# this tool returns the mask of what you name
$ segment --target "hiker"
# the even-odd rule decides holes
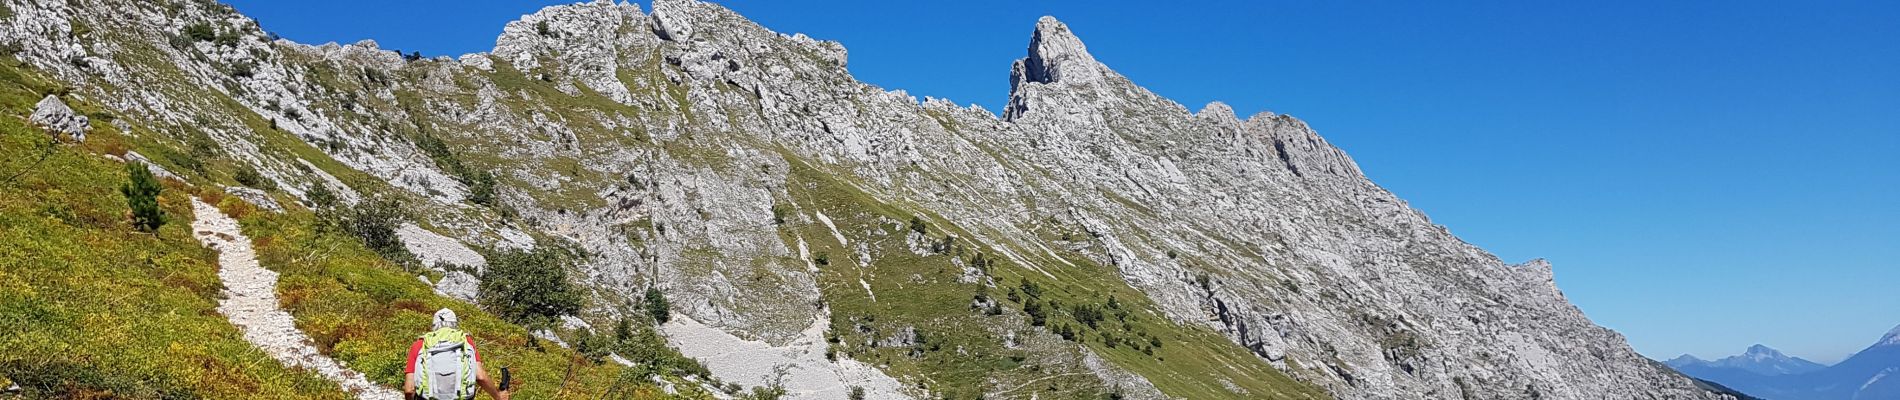
[[[451,400],[467,400],[476,398],[476,386],[496,400],[509,400],[510,392],[502,389],[487,374],[470,335],[464,331],[458,329],[458,318],[452,310],[443,307],[434,314],[432,330],[416,340],[409,351],[405,371],[405,380],[402,390],[406,399]]]

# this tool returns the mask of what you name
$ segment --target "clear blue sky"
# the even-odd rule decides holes
[[[1299,116],[1348,152],[1378,181],[1467,240],[1514,262],[1542,256],[1554,261],[1560,288],[1596,322],[1623,332],[1637,349],[1653,357],[1728,355],[1760,342],[1815,361],[1832,362],[1867,345],[1900,321],[1900,145],[1900,2],[1683,2],[1676,4],[1573,2],[1285,2],[1224,1],[1179,8],[1155,2],[1032,1],[891,2],[890,1],[730,1],[727,6],[772,29],[840,41],[850,50],[850,68],[861,81],[1000,110],[1007,94],[1008,63],[1022,55],[1036,17],[1053,14],[1070,25],[1099,59],[1138,83],[1195,109],[1212,100],[1226,101],[1244,114],[1267,110]],[[234,0],[237,7],[289,39],[311,43],[374,38],[385,47],[447,56],[488,50],[504,23],[552,2]]]

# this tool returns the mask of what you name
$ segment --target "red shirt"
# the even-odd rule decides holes
[[[412,374],[415,372],[420,351],[422,351],[424,344],[423,339],[418,339],[413,343],[411,348],[408,352],[406,366],[404,370],[405,374]],[[480,355],[470,337],[464,337],[467,341],[470,351],[473,355],[475,362],[480,363],[481,361]]]

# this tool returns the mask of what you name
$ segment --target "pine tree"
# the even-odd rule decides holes
[[[649,287],[645,293],[645,301],[647,310],[655,322],[659,324],[663,324],[670,321],[670,304],[664,296],[663,293],[656,288]]]
[[[127,184],[121,187],[121,192],[126,198],[132,213],[134,226],[140,230],[150,232],[155,231],[166,222],[164,216],[157,202],[157,196],[162,191],[162,187],[156,178],[145,164],[141,162],[127,162],[127,169],[130,180]]]

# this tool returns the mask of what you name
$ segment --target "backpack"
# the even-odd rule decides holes
[[[459,400],[472,398],[475,394],[476,368],[473,349],[467,344],[467,332],[452,328],[443,328],[422,335],[423,347],[418,357],[416,370],[417,392],[422,398],[434,400]]]

